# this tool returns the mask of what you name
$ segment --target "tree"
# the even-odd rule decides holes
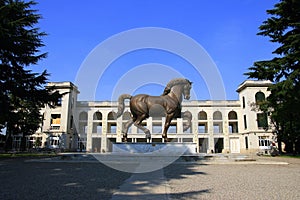
[[[45,88],[44,86],[47,82],[47,78],[49,75],[46,70],[39,74],[24,68],[33,67],[42,59],[46,57],[47,53],[40,53],[39,47],[45,46],[41,39],[46,34],[35,27],[41,17],[36,11],[30,8],[36,4],[34,1],[27,2],[19,0],[0,0],[0,88],[0,127],[7,123],[7,133],[10,135],[23,133],[23,139],[20,145],[25,149],[25,136],[34,133],[39,126],[41,119],[40,108],[52,102],[56,102],[61,95],[52,88]]]
[[[271,93],[269,97],[263,102],[258,105],[261,110],[270,114],[271,122],[275,128],[279,144],[283,141],[285,143],[287,152],[300,152],[300,82],[300,65],[299,61],[300,57],[300,0],[282,0],[276,4],[272,10],[267,10],[268,14],[272,15],[259,27],[260,31],[258,35],[266,36],[270,38],[270,41],[278,44],[278,47],[272,53],[276,55],[272,60],[260,61],[255,62],[253,67],[248,68],[250,72],[244,73],[250,78],[256,78],[262,80],[269,80],[274,83],[269,89]]]

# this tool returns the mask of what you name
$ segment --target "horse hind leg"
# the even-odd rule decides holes
[[[151,135],[149,129],[148,129],[141,125],[142,121],[148,117],[146,116],[148,115],[144,114],[140,116],[139,116],[135,122],[134,123],[135,126],[140,129],[145,133],[146,137],[146,138],[149,142],[151,138]]]
[[[127,134],[130,127],[133,123],[133,119],[132,118],[128,120],[124,126],[122,131],[123,135],[123,139],[122,140],[123,142],[127,142]]]
[[[148,129],[141,125],[135,124],[136,127],[140,129],[145,133],[146,137],[146,139],[150,141],[151,137],[151,135],[149,129]]]

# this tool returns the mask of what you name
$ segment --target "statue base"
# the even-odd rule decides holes
[[[112,148],[112,153],[137,154],[143,154],[160,155],[175,156],[196,154],[196,150],[197,146],[195,143],[113,143]]]

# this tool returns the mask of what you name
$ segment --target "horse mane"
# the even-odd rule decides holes
[[[163,93],[162,96],[164,95],[168,95],[166,94],[170,93],[171,89],[174,85],[182,84],[186,84],[187,83],[191,84],[193,83],[188,80],[189,79],[180,78],[175,78],[177,79],[172,79],[167,85],[165,88]]]

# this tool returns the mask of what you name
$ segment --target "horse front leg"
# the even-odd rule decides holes
[[[183,123],[183,131],[184,131],[188,130],[191,126],[192,115],[189,111],[185,111],[182,115],[182,117],[184,121],[186,120],[186,122]]]
[[[167,141],[168,143],[167,132],[169,127],[171,123],[172,118],[173,120],[174,113],[170,114],[169,113],[166,117],[165,124],[164,123],[164,128],[163,132],[162,137],[166,143]]]

